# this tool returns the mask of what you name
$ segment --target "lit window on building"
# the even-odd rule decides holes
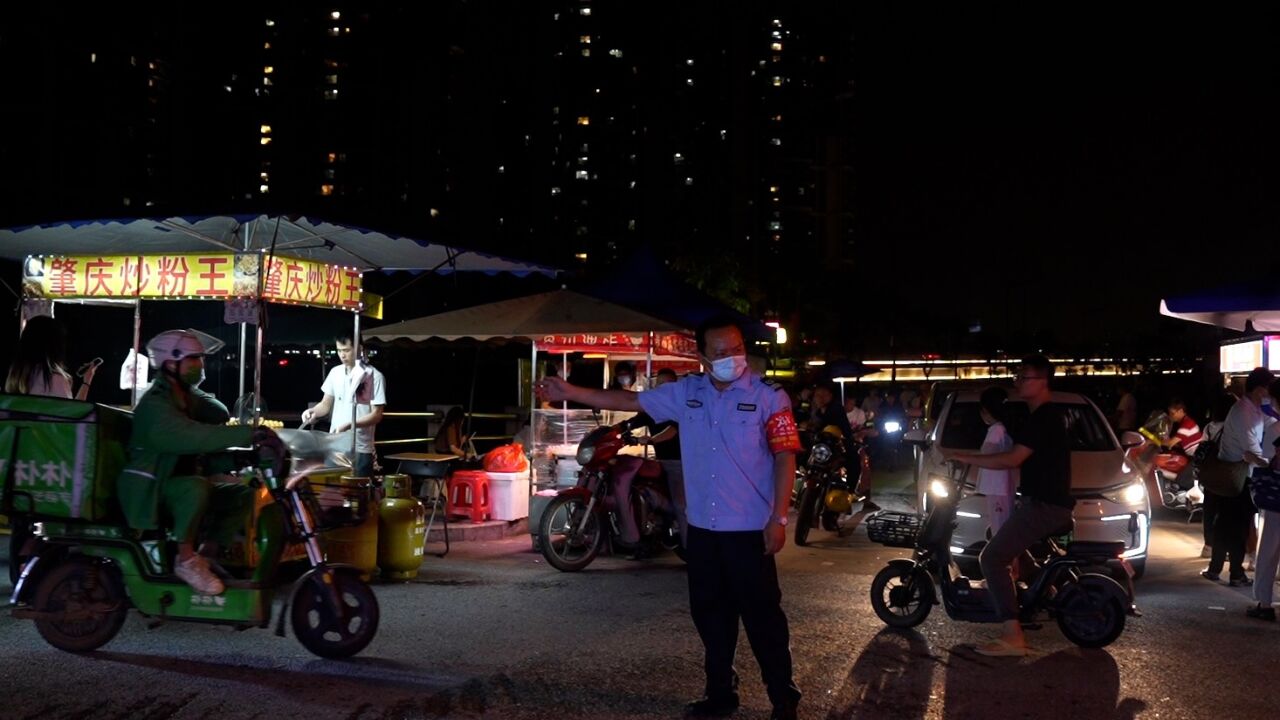
[[[96,63],[96,53],[91,53],[90,56],[90,63]]]
[[[591,44],[592,40],[591,35],[582,35],[579,39],[581,44]]]
[[[268,50],[272,49],[272,45],[269,41],[265,41],[263,45],[263,50]]]
[[[265,135],[270,135],[272,131],[272,127],[267,124],[261,124],[260,127],[260,134]]]
[[[271,75],[274,71],[274,66],[264,66],[263,71],[264,75]]]
[[[588,253],[577,253],[573,256],[578,260],[584,262],[588,260]]]
[[[260,137],[260,144],[264,146],[269,145],[272,141],[272,137]]]
[[[636,185],[637,184],[635,180],[631,180],[629,183],[629,189],[635,189]]]
[[[684,182],[685,186],[691,186],[693,183],[693,178],[691,177],[685,177]]]
[[[778,42],[773,42],[771,45],[771,50],[775,52],[780,52],[784,49],[782,43]]]
[[[561,192],[561,188],[559,187],[552,187],[551,190],[551,194],[552,196],[556,196],[560,194]]]
[[[334,89],[326,89],[324,92],[324,96],[325,100],[336,100],[338,97],[338,91],[335,87]]]
[[[335,21],[340,19],[341,15],[340,10],[333,10],[330,14],[330,18]]]
[[[580,152],[585,153],[589,152],[589,145],[588,143],[584,143],[580,145]]]
[[[589,179],[589,175],[588,171],[584,170],[576,170],[575,173],[575,179],[580,180],[585,180]]]
[[[590,57],[591,53],[590,48],[583,48],[581,52],[582,56],[585,57]]]
[[[586,16],[591,16],[593,10],[589,7],[582,7],[579,11],[581,15]]]
[[[439,217],[440,213],[439,209],[435,208],[430,208],[429,212],[430,216],[434,218]]]
[[[623,58],[623,50],[614,48],[609,51],[609,55],[616,58]]]
[[[770,140],[770,144],[776,146],[781,146],[782,142],[783,141],[779,138],[771,138]]]
[[[264,183],[265,184],[261,184],[259,190],[261,194],[267,194],[269,191],[269,185]]]
[[[320,194],[323,196],[329,196],[333,194],[334,189],[334,185],[330,184],[322,184],[320,188]]]
[[[267,19],[266,18],[265,23],[267,27],[274,27],[276,23],[275,22],[275,21],[271,19]]]
[[[694,84],[694,79],[689,77],[686,81],[686,85],[689,86],[693,86]]]
[[[782,226],[781,222],[777,221],[771,221],[768,228],[772,231],[782,231]]]
[[[589,160],[589,156],[579,156],[577,161],[579,165],[583,165],[587,164]]]
[[[772,20],[772,24],[773,26],[778,28],[782,27],[782,23],[781,19],[776,18]]]
[[[674,164],[679,165],[683,164],[684,160],[684,156],[679,151],[674,154],[673,160]]]
[[[504,174],[505,172],[505,166],[500,164],[497,168],[497,172],[500,174]]]
[[[264,182],[268,181],[269,179],[269,173],[265,172],[260,172],[260,180]]]
[[[337,154],[334,152],[329,152],[326,157],[327,163],[332,163],[336,162],[337,158]]]
[[[335,74],[325,75],[325,80],[327,84],[332,85],[338,84],[338,75]]]
[[[590,120],[589,116],[579,116],[577,119],[577,124],[582,126],[586,126],[590,125]]]
[[[771,118],[773,122],[780,123],[783,121],[783,115],[781,114],[776,114]]]
[[[779,76],[774,76],[771,82],[774,87],[781,87],[784,82],[784,78]]]
[[[726,140],[727,138],[727,130],[723,129],[719,131],[720,139],[722,140]]]
[[[324,171],[324,175],[325,179],[331,180],[335,178],[336,174],[336,170],[333,168],[326,168]]]
[[[770,193],[775,194],[779,193],[779,187],[775,185],[771,185],[769,188]]]
[[[628,230],[633,231],[636,229],[636,219],[629,219],[628,224]]]
[[[341,32],[341,27],[329,27],[328,33],[330,37],[336,37],[340,36]]]
[[[782,38],[782,33],[779,31],[773,31],[771,34],[772,38],[776,40],[781,40]]]

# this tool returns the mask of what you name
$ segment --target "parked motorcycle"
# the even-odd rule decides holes
[[[639,443],[632,433],[637,427],[634,418],[613,426],[597,428],[582,439],[575,458],[582,467],[577,485],[560,491],[544,510],[540,523],[540,550],[550,565],[566,573],[586,568],[603,550],[615,551],[629,548],[643,554],[661,549],[671,549],[683,558],[679,521],[665,473],[657,460],[618,454],[623,447]],[[633,545],[622,540],[626,532],[635,533],[638,541]],[[627,494],[625,499],[620,496],[624,488]]]
[[[847,444],[837,426],[826,426],[815,438],[810,446],[805,464],[799,472],[802,476],[802,485],[796,505],[797,515],[793,539],[797,545],[805,546],[811,528],[818,526],[829,532],[839,532],[838,517],[850,512],[854,503],[864,500],[859,488],[865,488],[870,476],[870,461],[866,444],[857,440]],[[846,455],[850,451],[858,456],[854,476],[850,477],[846,462]]]
[[[950,619],[968,622],[1000,623],[985,582],[953,575],[956,567],[951,558],[951,540],[968,466],[952,462],[950,479],[935,478],[931,485],[932,503],[923,521],[912,513],[880,512],[867,521],[869,538],[886,546],[913,548],[913,558],[892,560],[873,578],[870,601],[877,616],[890,627],[909,628],[924,622],[935,604],[941,603]],[[1133,606],[1132,568],[1121,556],[1125,549],[1125,542],[1072,542],[1063,550],[1054,538],[1070,533],[1072,527],[1063,527],[1043,539],[1036,554],[1037,569],[1027,585],[1018,584],[1020,619],[1027,624],[1043,612],[1054,618],[1066,638],[1083,648],[1105,647],[1120,636]],[[1116,569],[1127,582],[1128,588],[1096,569]]]
[[[1204,496],[1196,478],[1196,469],[1188,456],[1180,451],[1166,451],[1161,444],[1169,436],[1172,423],[1166,412],[1154,412],[1138,431],[1148,442],[1129,451],[1130,456],[1140,467],[1149,468],[1149,474],[1158,492],[1149,493],[1160,498],[1163,506],[1170,509],[1194,512],[1202,506]]]

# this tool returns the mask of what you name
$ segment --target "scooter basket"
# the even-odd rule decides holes
[[[913,514],[898,512],[882,511],[876,513],[867,519],[866,523],[869,540],[890,547],[912,548],[916,547],[916,540],[922,525],[920,518]]]

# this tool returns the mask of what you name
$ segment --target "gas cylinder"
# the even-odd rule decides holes
[[[329,562],[353,565],[358,568],[363,578],[368,579],[377,565],[379,542],[378,538],[379,518],[376,499],[369,478],[342,476],[327,483],[312,483],[322,510],[335,516],[344,518],[343,526],[324,530],[321,534],[321,542]],[[347,525],[351,521],[356,521],[355,525]]]
[[[382,578],[398,580],[408,580],[416,577],[423,558],[426,524],[426,512],[422,503],[412,495],[410,477],[402,474],[384,475],[383,482],[385,497],[380,503],[377,554],[378,564]]]

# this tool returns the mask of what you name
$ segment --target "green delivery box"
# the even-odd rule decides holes
[[[130,413],[105,406],[59,398],[0,394],[0,513],[92,521],[102,521],[116,515],[115,482],[124,465],[132,418]]]

